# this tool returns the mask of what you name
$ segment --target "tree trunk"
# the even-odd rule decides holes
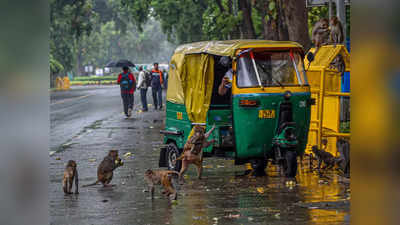
[[[308,32],[308,17],[306,5],[305,1],[291,0],[283,0],[285,17],[289,35],[289,40],[299,42],[303,46],[306,51],[311,47],[311,43],[310,38]]]
[[[282,8],[282,0],[264,0],[262,1],[257,1],[256,6],[262,18],[263,32],[264,39],[271,40],[289,40],[288,30],[285,19],[285,14]],[[269,5],[271,1],[275,2],[275,9],[272,11],[269,10]],[[273,17],[274,12],[276,12],[276,18]],[[266,18],[268,14],[268,19]]]
[[[76,76],[80,76],[81,75],[82,67],[82,56],[81,43],[80,38],[77,38],[76,41],[76,49],[77,53],[76,58]]]
[[[256,35],[255,36],[255,32],[251,15],[252,8],[250,0],[239,0],[239,10],[243,11],[242,12],[243,18],[242,26],[243,38],[248,39],[254,39]]]

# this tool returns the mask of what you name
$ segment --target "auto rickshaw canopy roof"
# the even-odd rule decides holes
[[[295,42],[285,41],[251,40],[227,40],[225,41],[209,41],[186,44],[177,47],[171,59],[169,69],[168,80],[167,101],[179,104],[185,104],[186,109],[189,118],[192,123],[205,123],[210,104],[214,81],[214,59],[213,55],[233,57],[237,49],[256,48],[291,48],[302,49],[301,45]]]
[[[243,40],[235,40],[213,41],[207,41],[191,43],[178,46],[174,53],[175,54],[197,54],[204,53],[221,56],[228,56],[233,57],[237,49],[246,48],[266,48],[270,47],[275,48],[303,48],[300,44],[290,41],[282,41],[260,40],[245,39]]]

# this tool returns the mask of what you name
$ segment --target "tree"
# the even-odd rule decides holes
[[[284,6],[285,4],[284,11],[285,21],[287,25],[288,34],[289,40],[299,42],[307,51],[311,47],[311,43],[310,38],[307,27],[308,27],[308,18],[306,5],[305,1],[289,0],[283,0]]]

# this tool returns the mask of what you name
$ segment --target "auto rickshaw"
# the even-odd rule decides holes
[[[286,176],[295,177],[297,169],[297,156],[303,154],[306,146],[310,119],[310,109],[313,102],[303,63],[304,52],[302,46],[295,42],[258,40],[230,40],[226,41],[211,41],[192,43],[179,46],[175,51],[170,61],[169,72],[169,84],[167,92],[165,130],[160,131],[164,136],[164,147],[161,148],[159,166],[179,171],[181,167],[181,161],[175,161],[180,155],[194,125],[205,125],[207,132],[214,124],[216,128],[208,139],[213,139],[217,142],[203,150],[203,157],[221,157],[234,159],[235,165],[250,163],[255,170],[264,171],[268,161],[272,161],[283,166]],[[219,95],[218,88],[225,74],[230,69],[233,73],[230,90],[226,95]],[[219,63],[221,58],[227,56],[231,58],[231,68],[226,68]]]

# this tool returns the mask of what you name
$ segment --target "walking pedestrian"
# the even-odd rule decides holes
[[[139,68],[138,83],[137,88],[140,89],[141,100],[142,106],[142,111],[148,111],[147,98],[147,88],[146,75],[144,70],[143,72],[143,68],[141,65]]]
[[[121,97],[123,102],[124,112],[127,118],[131,116],[134,102],[134,91],[136,87],[136,80],[132,73],[129,71],[129,67],[124,67],[122,68],[123,72],[119,74],[118,78],[117,83],[120,84],[121,93]]]
[[[151,72],[152,77],[151,84],[152,89],[153,103],[155,107],[155,110],[157,110],[157,105],[160,110],[162,109],[162,90],[161,86],[163,83],[163,75],[161,71],[160,71],[158,67],[158,63],[157,62],[153,64],[154,67],[152,71]]]

